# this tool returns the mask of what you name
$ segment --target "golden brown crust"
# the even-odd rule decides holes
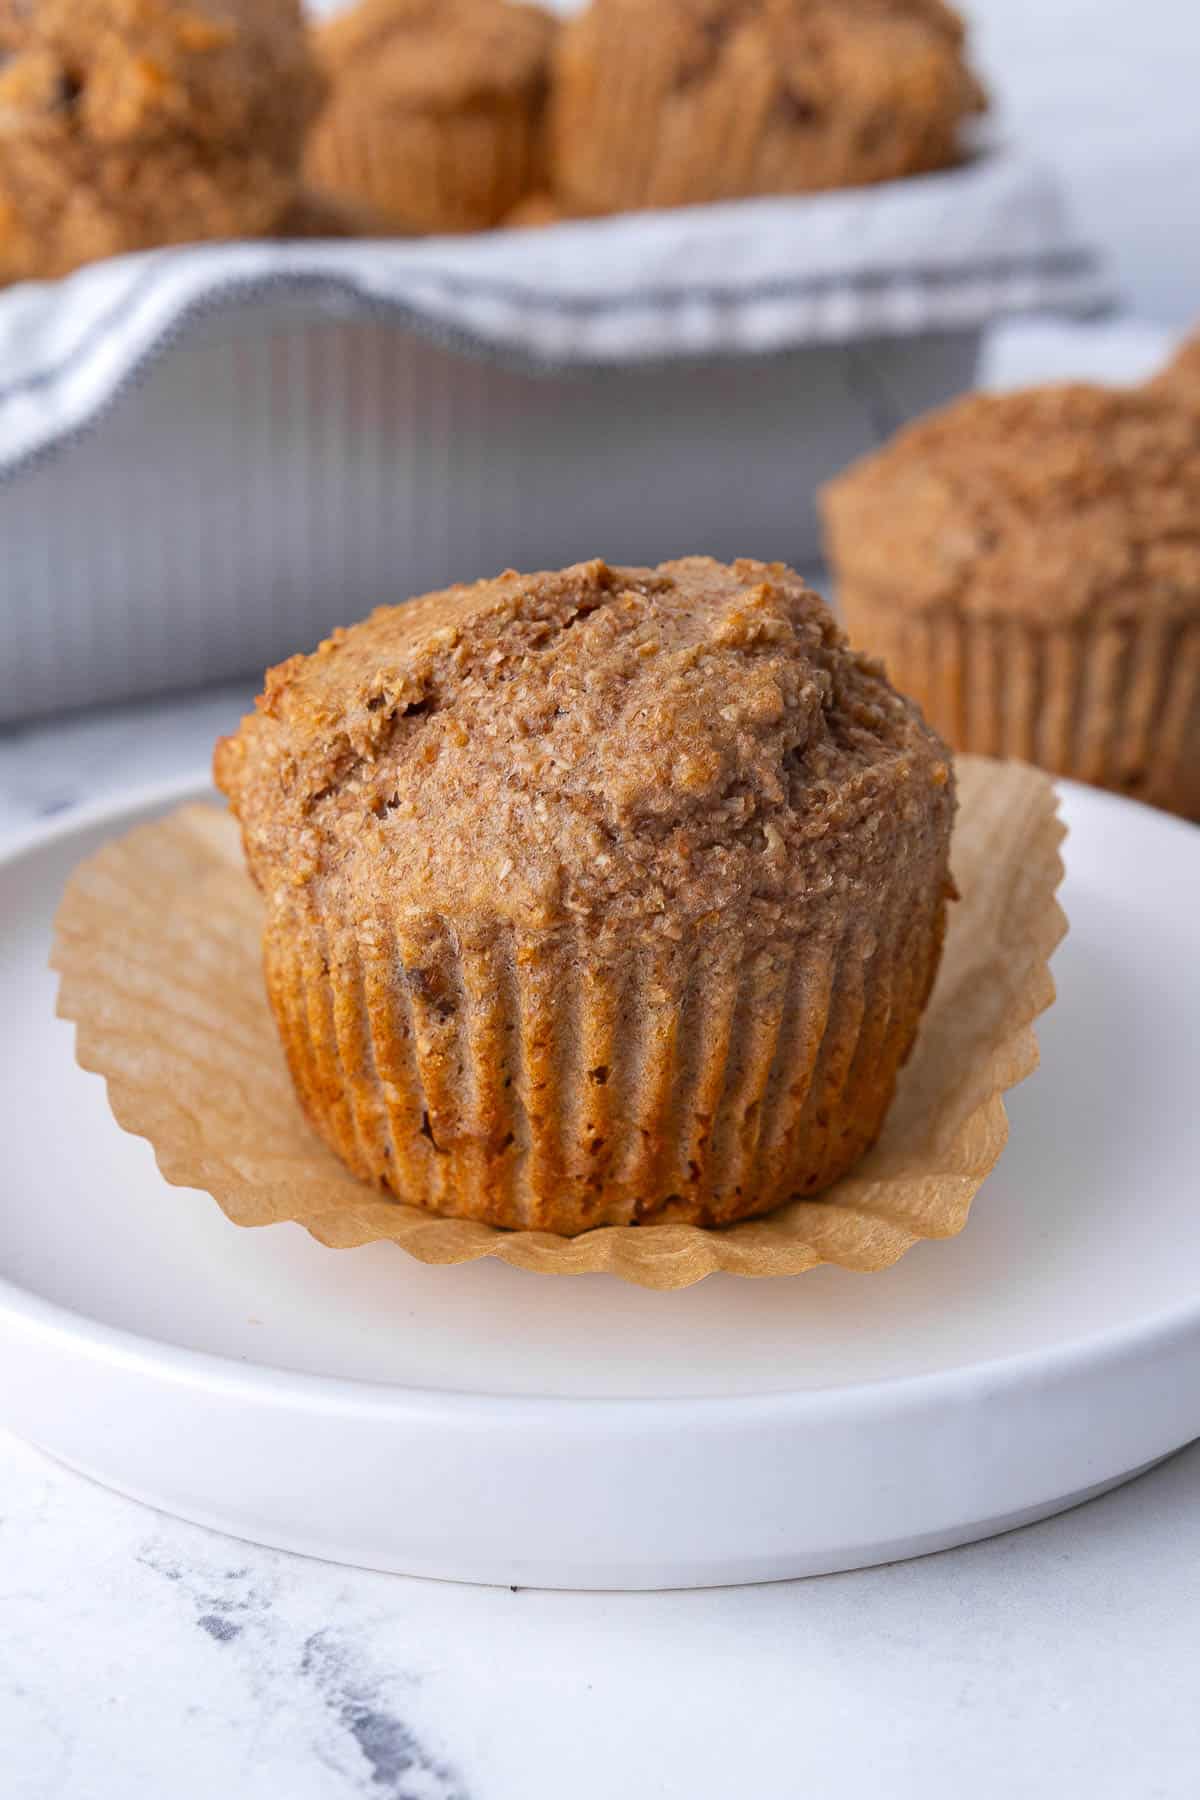
[[[164,243],[254,234],[269,230],[296,190],[303,137],[320,97],[320,80],[310,56],[297,0],[39,0],[39,5],[7,13],[4,38],[10,56],[0,69],[0,278],[55,277],[93,258]]]
[[[823,495],[827,537],[843,612],[853,641],[883,658],[889,673],[954,747],[988,755],[1009,755],[1200,818],[1200,419],[1162,393],[1069,386],[996,397],[975,395],[921,421],[834,482]]]
[[[926,416],[827,486],[822,503],[831,557],[848,587],[885,589],[907,611],[938,611],[1004,620],[1018,615],[1051,625],[1142,617],[1149,611],[1183,619],[1200,613],[1200,424],[1156,394],[1074,384],[1001,395],[975,394]]]
[[[711,1224],[749,1215],[835,1181],[877,1135],[934,975],[943,931],[953,785],[942,745],[871,664],[849,652],[821,603],[783,566],[691,559],[645,571],[588,564],[552,574],[504,577],[388,609],[271,673],[257,712],[217,748],[216,776],[241,821],[249,866],[267,901],[265,956],[269,991],[298,1091],[312,1122],[356,1173],[434,1211],[572,1233],[602,1222],[683,1219]]]
[[[784,566],[742,562],[730,568],[698,556],[652,569],[614,569],[600,561],[527,577],[515,573],[388,608],[269,672],[258,710],[221,754],[219,774],[246,829],[250,865],[263,887],[313,880],[350,889],[386,883],[408,906],[498,912],[539,929],[585,917],[683,922],[747,903],[766,917],[825,883],[831,835],[877,805],[879,788],[938,761],[940,751],[914,710],[887,686],[874,665],[849,653],[823,602]]]
[[[331,81],[331,97],[309,146],[308,168],[315,185],[363,205],[398,231],[463,231],[494,226],[544,179],[543,118],[548,66],[557,23],[538,7],[501,0],[362,0],[351,11],[333,18],[317,35],[318,49]]]
[[[649,13],[640,0],[594,0],[562,30],[556,58],[551,130],[554,184],[569,210],[595,213],[861,185],[944,167],[958,160],[961,123],[986,102],[965,60],[963,23],[941,0],[664,0]]]

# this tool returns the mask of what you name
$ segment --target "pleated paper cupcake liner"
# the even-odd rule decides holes
[[[292,1220],[335,1249],[388,1239],[426,1263],[451,1263],[489,1256],[554,1274],[608,1271],[650,1288],[683,1287],[718,1269],[753,1276],[796,1274],[826,1261],[860,1271],[885,1269],[918,1240],[955,1235],[1008,1136],[1003,1093],[1037,1066],[1033,1021],[1054,996],[1047,962],[1066,925],[1056,901],[1061,833],[1050,781],[1031,769],[963,757],[952,867],[963,898],[952,908],[939,975],[880,1137],[864,1158],[816,1199],[791,1198],[764,1217],[718,1228],[669,1222],[597,1227],[572,1237],[440,1216],[383,1194],[346,1169],[306,1121],[264,993],[260,956],[261,904],[245,873],[234,822],[213,807],[193,806],[111,843],[75,871],[59,911],[53,962],[61,975],[59,1012],[76,1022],[78,1061],[104,1076],[118,1124],[149,1139],[168,1182],[210,1192],[233,1222],[247,1227]],[[628,1006],[614,990],[602,1004],[582,986],[565,1007],[503,991],[455,1023],[428,929],[400,954],[439,972],[419,988],[419,1014],[407,1042],[373,1041],[371,1078],[335,1101],[304,1086],[317,1078],[301,1045],[319,1038],[356,1072],[366,1067],[365,1013],[392,951],[383,937],[373,958],[354,954],[361,999],[351,983],[296,984],[305,1001],[284,1030],[305,1104],[327,1106],[341,1149],[433,1159],[439,1132],[488,1126],[479,1142],[495,1147],[521,1114],[504,1083],[520,1058],[530,1136],[527,1157],[543,1186],[563,1177],[585,1193],[579,1150],[601,1136],[621,1178],[641,1189],[655,1156],[654,1186],[685,1176],[697,1142],[687,1134],[639,1148],[640,1124],[612,1051]],[[638,1096],[694,1126],[714,1096],[701,1177],[716,1192],[731,1181],[779,1179],[781,1134],[797,1106],[782,1099],[792,1070],[806,1067],[817,1008],[800,1006],[802,982],[766,967],[687,991],[673,1034],[645,1028],[635,1064]],[[881,1006],[872,966],[858,948],[862,983],[839,983],[846,1020],[823,1022],[827,1053],[798,1112],[824,1131],[822,1094],[858,1092],[915,995],[901,984]],[[922,978],[900,920],[874,951],[918,988]],[[477,1002],[492,989],[485,959],[460,960],[464,991]],[[465,1029],[472,1066],[488,1073],[478,1093],[458,1079],[458,1040]],[[708,1050],[711,1009],[728,1016],[719,1053]],[[813,1167],[831,1168],[842,1148],[814,1142]],[[568,1058],[541,1018],[567,1019]],[[405,1056],[423,1062],[421,1090],[406,1071]],[[556,1074],[561,1065],[586,1074],[590,1088]]]
[[[776,74],[767,64],[743,64],[737,81],[682,83],[675,35],[657,31],[649,15],[634,57],[614,36],[582,56],[561,57],[550,114],[556,182],[568,201],[584,212],[615,211],[627,206],[666,207],[701,203],[717,195],[723,200],[766,193],[835,191],[946,170],[966,160],[977,142],[966,91],[966,78],[945,70],[926,92],[919,110],[892,103],[884,132],[871,129],[876,113],[850,101],[842,111],[824,109],[805,120],[800,146],[794,124],[780,108]]]
[[[498,224],[536,184],[539,177],[537,124],[529,104],[517,98],[456,115],[411,113],[376,117],[348,102],[330,107],[310,141],[306,167],[309,179],[322,192],[353,200],[396,229],[418,232],[467,232]]]
[[[1158,617],[1046,628],[1019,618],[972,618],[940,611],[911,617],[890,599],[846,585],[841,597],[852,641],[883,659],[892,682],[920,705],[930,723],[959,751],[1022,759],[1053,772],[1127,795],[1194,819],[1200,819],[1200,622]]]
[[[936,968],[945,923],[942,894],[914,893],[907,871],[857,912],[837,939],[817,932],[746,952],[734,932],[684,945],[661,939],[617,959],[583,929],[535,937],[498,921],[458,922],[434,917],[399,925],[383,916],[334,931],[297,903],[268,936],[267,979],[289,1065],[309,1120],[351,1169],[396,1196],[436,1211],[507,1227],[575,1233],[606,1223],[727,1222],[824,1189],[855,1162],[877,1135]]]

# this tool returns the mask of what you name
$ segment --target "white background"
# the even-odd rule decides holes
[[[998,103],[998,114],[1013,136],[1054,163],[1066,178],[1078,221],[1087,237],[1108,250],[1124,303],[1141,315],[1182,326],[1200,315],[1200,6],[1193,0],[973,0],[963,9],[974,27],[978,64]]]

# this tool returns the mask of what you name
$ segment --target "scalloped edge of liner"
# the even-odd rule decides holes
[[[953,1143],[967,1152],[963,1166],[929,1167],[916,1176],[888,1178],[897,1193],[936,1179],[961,1182],[960,1205],[941,1230],[915,1231],[872,1206],[864,1215],[881,1229],[870,1260],[830,1247],[828,1254],[799,1231],[794,1246],[780,1240],[779,1223],[791,1212],[811,1223],[825,1203],[823,1197],[795,1200],[765,1216],[716,1229],[690,1225],[608,1226],[570,1238],[547,1232],[515,1231],[439,1215],[376,1196],[362,1184],[363,1208],[338,1204],[305,1218],[239,1221],[235,1191],[208,1170],[202,1151],[158,1144],[154,1129],[164,1110],[186,1114],[186,1106],[106,1068],[101,1043],[104,1033],[82,1004],[88,982],[69,967],[57,918],[50,964],[61,976],[56,1013],[76,1026],[76,1063],[104,1080],[110,1108],[120,1128],[150,1142],[159,1171],[168,1185],[209,1193],[233,1223],[247,1229],[270,1223],[298,1223],[326,1248],[349,1249],[380,1241],[392,1242],[422,1264],[443,1266],[494,1257],[514,1267],[542,1273],[569,1274],[609,1273],[644,1288],[666,1292],[688,1287],[719,1271],[751,1279],[796,1275],[827,1264],[862,1273],[883,1272],[917,1243],[954,1237],[966,1226],[972,1202],[1009,1141],[1009,1121],[1003,1095],[1033,1073],[1041,1060],[1034,1022],[1054,1002],[1056,990],[1048,962],[1070,927],[1056,895],[1065,870],[1059,848],[1067,833],[1051,777],[1029,768],[1042,781],[1049,806],[1027,841],[1045,837],[1048,854],[1037,906],[1029,908],[1036,938],[1023,1006],[979,1073],[990,1092],[957,1126]],[[843,1198],[865,1178],[851,1174],[828,1191],[843,1196],[839,1214],[853,1212]],[[385,1207],[391,1229],[381,1232],[364,1221],[364,1211]],[[764,1235],[771,1237],[771,1267],[749,1265]],[[975,756],[959,760],[979,765],[994,760]]]

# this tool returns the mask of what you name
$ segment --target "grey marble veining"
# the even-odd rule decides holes
[[[469,1588],[354,1571],[254,1548],[167,1518],[96,1487],[0,1433],[0,1794],[14,1800],[587,1800],[820,1796],[822,1800],[948,1800],[1193,1798],[1200,1748],[1193,1676],[1200,1651],[1200,1445],[1192,1447],[1138,1482],[1059,1519],[986,1543],[912,1563],[803,1583],[693,1593],[580,1595]]]
[[[236,1543],[168,1520],[101,1491],[0,1434],[0,1482],[5,1504],[0,1541],[0,1736],[7,1747],[0,1761],[0,1793],[9,1796],[207,1794],[379,1795],[381,1800],[469,1800],[471,1790],[446,1749],[444,1724],[422,1698],[428,1667],[418,1642],[395,1643],[387,1578],[355,1575]]]

